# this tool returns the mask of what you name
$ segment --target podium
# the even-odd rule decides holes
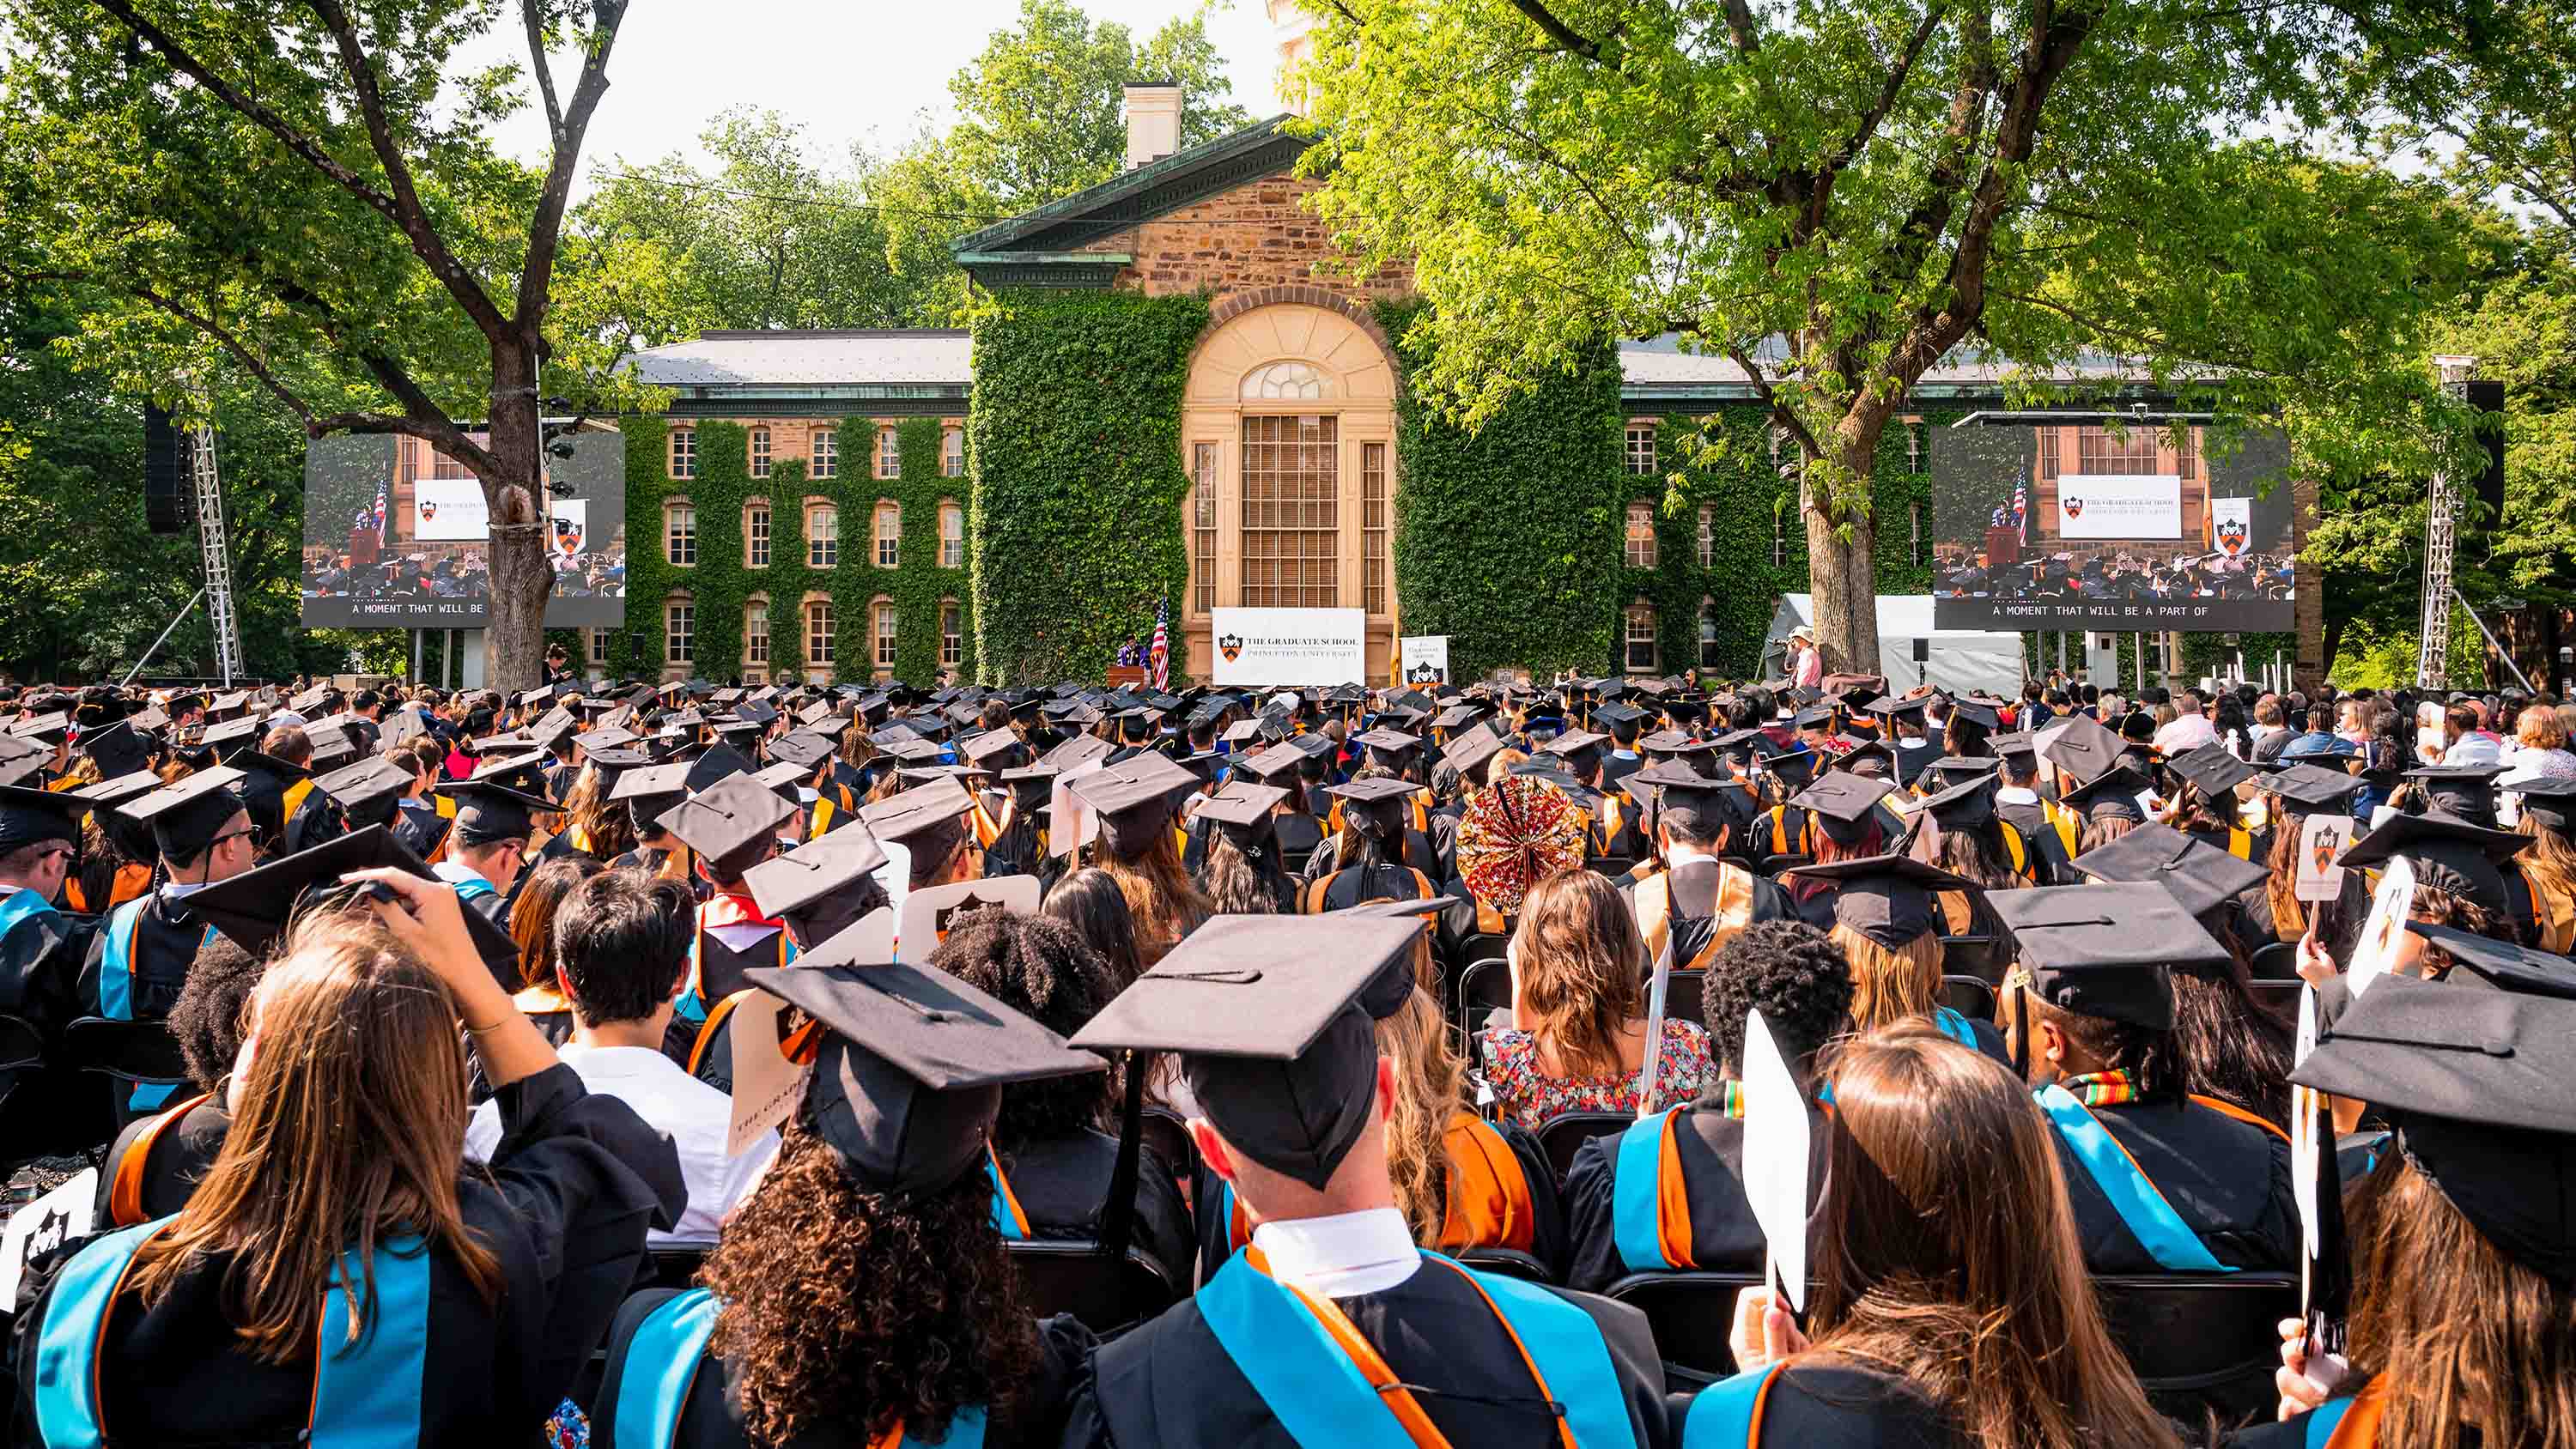
[[[2020,531],[2012,526],[1989,527],[1985,536],[1985,546],[1990,567],[2000,569],[2018,563],[2023,546]]]
[[[1128,686],[1144,686],[1148,681],[1147,669],[1139,666],[1112,666],[1106,671],[1105,686],[1112,689]]]

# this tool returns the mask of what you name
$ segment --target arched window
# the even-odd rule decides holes
[[[1625,559],[1628,568],[1652,569],[1657,566],[1657,546],[1653,508],[1650,504],[1640,501],[1629,504],[1626,512]]]
[[[1713,671],[1718,665],[1718,619],[1713,600],[1704,599],[1700,610],[1698,662],[1703,671]]]
[[[666,560],[674,566],[693,567],[696,563],[697,531],[694,507],[686,501],[674,501],[665,504]]]
[[[896,661],[896,633],[897,611],[892,601],[880,595],[871,605],[875,668],[891,671]]]
[[[1281,361],[1258,368],[1246,374],[1243,380],[1241,396],[1245,401],[1304,400],[1320,400],[1328,395],[1327,379],[1312,364],[1301,361]]]
[[[687,479],[696,477],[696,441],[693,427],[673,427],[668,434],[669,459],[668,468],[670,476],[676,479]]]
[[[681,593],[665,601],[665,660],[668,665],[683,666],[694,663],[694,606],[690,596]]]
[[[1702,504],[1698,511],[1697,554],[1699,566],[1703,569],[1715,568],[1714,553],[1714,505]]]
[[[962,428],[951,427],[944,430],[942,442],[942,475],[948,477],[961,477],[965,475],[965,456],[964,433]]]
[[[771,476],[772,460],[772,435],[768,428],[754,428],[748,431],[748,454],[749,476],[756,479],[765,478]]]
[[[744,662],[746,670],[765,671],[770,662],[769,606],[765,596],[756,596],[744,606]]]
[[[769,567],[772,561],[773,519],[770,501],[764,497],[756,497],[746,501],[743,522],[743,534],[745,545],[745,564],[747,568],[761,569]]]
[[[823,428],[812,432],[810,449],[813,478],[830,479],[837,476],[837,429]]]
[[[834,658],[835,610],[830,598],[809,598],[803,607],[806,639],[805,656],[808,669],[825,670],[832,666]]]
[[[829,503],[809,502],[806,509],[806,527],[809,568],[838,567],[837,508]]]
[[[874,511],[875,565],[881,569],[892,569],[898,566],[900,557],[901,513],[899,505],[889,500],[879,500]]]
[[[941,634],[940,663],[943,668],[958,668],[963,666],[965,655],[961,605],[954,597],[941,600],[940,615]]]
[[[1657,668],[1657,626],[1656,611],[1642,597],[1625,612],[1624,667],[1628,673],[1653,673]]]
[[[939,559],[940,567],[952,569],[961,568],[965,565],[965,532],[963,510],[954,500],[942,499],[939,506],[940,550]]]

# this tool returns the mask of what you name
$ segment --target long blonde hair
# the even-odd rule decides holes
[[[1551,1048],[1567,1076],[1617,1076],[1627,1071],[1621,1042],[1628,1024],[1643,1014],[1641,979],[1646,960],[1643,938],[1625,901],[1607,879],[1590,870],[1576,869],[1541,878],[1524,900],[1516,932],[1518,995],[1538,1024],[1534,1034]]]
[[[2534,879],[2542,891],[2564,899],[2576,898],[2576,850],[2557,832],[2526,811],[2521,816],[2515,829],[2535,842],[2517,857],[2514,864]]]
[[[1142,962],[1150,968],[1211,914],[1211,905],[1182,866],[1178,845],[1170,828],[1152,831],[1144,850],[1132,859],[1120,859],[1109,850],[1105,835],[1095,842],[1095,865],[1111,877],[1128,903]]]
[[[1863,1034],[1911,1018],[1929,1017],[1938,1006],[1944,949],[1938,936],[1928,932],[1898,948],[1888,948],[1863,933],[1838,923],[1827,933],[1849,963],[1854,988],[1850,1013],[1854,1031]]]
[[[459,1143],[467,1126],[466,1066],[450,992],[429,969],[373,920],[335,913],[308,917],[297,925],[255,995],[258,1045],[232,1126],[207,1176],[168,1230],[144,1242],[133,1259],[133,1281],[146,1306],[163,1302],[193,1268],[226,1256],[225,1309],[236,1331],[260,1360],[283,1365],[313,1354],[337,1263],[349,1252],[367,1265],[363,1283],[348,1286],[352,1340],[374,1319],[373,1252],[381,1239],[416,1233],[457,1262],[488,1305],[503,1287],[497,1259],[465,1226],[458,1201]]]
[[[1445,1143],[1446,1133],[1464,1101],[1465,1063],[1453,1046],[1435,999],[1418,985],[1402,1010],[1376,1024],[1378,1050],[1393,1061],[1395,1090],[1386,1132],[1387,1162],[1395,1200],[1419,1245],[1436,1246],[1442,1237],[1448,1213],[1450,1164]]]

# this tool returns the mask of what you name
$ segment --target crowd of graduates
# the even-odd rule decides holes
[[[2119,696],[2035,685],[2014,701],[1835,676],[1824,688],[1621,680],[1380,689],[758,687],[561,681],[533,691],[0,689],[0,1159],[95,1164],[94,1230],[29,1257],[12,1313],[13,1440],[25,1444],[1088,1445],[2177,1445],[2576,1448],[2576,866],[2554,700],[2448,701],[2469,735],[2519,713],[2523,750],[2376,748],[2412,697]]]

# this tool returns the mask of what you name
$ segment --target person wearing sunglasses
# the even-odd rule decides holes
[[[247,871],[256,863],[257,845],[251,816],[238,786],[245,772],[228,766],[214,766],[116,807],[124,816],[149,824],[159,855],[160,887],[108,913],[92,939],[79,988],[83,1012],[120,1021],[161,1020],[169,1015],[190,968],[212,928],[190,912],[185,899],[194,892]],[[133,1110],[157,1110],[174,1087],[139,1087]]]

